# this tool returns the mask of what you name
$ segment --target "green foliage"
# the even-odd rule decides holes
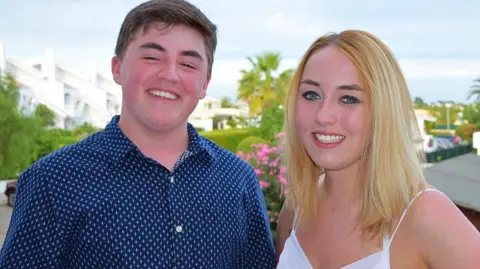
[[[247,137],[251,136],[255,129],[245,128],[241,129],[216,130],[208,132],[200,132],[199,134],[221,146],[233,152],[235,152],[238,145],[241,141]]]
[[[478,104],[474,104],[466,105],[463,111],[463,119],[465,120],[469,122],[467,123],[479,123],[480,125],[480,103]]]
[[[11,178],[15,178],[34,162],[48,154],[62,147],[79,141],[91,133],[99,130],[89,125],[82,126],[72,131],[51,128],[55,123],[55,114],[46,106],[42,104],[38,105],[33,116],[29,117],[23,114],[18,105],[19,92],[17,83],[13,77],[8,76],[6,77],[0,77],[0,127],[0,168],[0,179]]]
[[[95,127],[90,124],[86,123],[80,126],[79,126],[73,130],[72,134],[76,137],[84,138],[85,137],[96,132],[100,131],[101,129]]]
[[[235,106],[229,97],[223,97],[221,100],[221,107],[224,108],[234,108]]]
[[[258,144],[268,144],[268,142],[264,139],[260,137],[256,136],[249,136],[241,141],[238,145],[236,151],[237,152],[249,153],[253,148],[252,147],[253,145]]]
[[[261,116],[261,120],[259,129],[257,133],[259,136],[269,141],[273,141],[275,139],[275,135],[281,131],[283,127],[284,113],[284,109],[278,105],[274,105],[270,107],[263,110]]]
[[[474,102],[479,103],[480,103],[480,78],[478,78],[473,81],[474,84],[471,86],[471,90],[470,90],[467,95],[467,99],[473,99]]]
[[[19,109],[18,104],[19,93],[17,83],[13,77],[9,76],[5,77],[0,77],[0,165],[0,178],[9,178],[14,177],[28,166],[35,157],[36,153],[35,137],[37,137],[40,127],[37,121],[33,118],[24,117]]]
[[[35,117],[39,120],[42,126],[47,127],[51,127],[55,125],[55,113],[46,106],[43,104],[39,104],[36,109],[35,113]]]
[[[473,133],[477,130],[478,130],[476,125],[474,124],[465,124],[458,126],[456,129],[455,134],[461,137],[463,140],[471,142],[472,140]]]
[[[274,240],[276,235],[275,233],[280,210],[281,210],[284,200],[284,195],[288,192],[287,179],[287,169],[281,162],[281,148],[265,144],[256,144],[252,146],[252,150],[247,153],[242,152],[238,152],[237,155],[249,163],[253,167],[258,178],[260,187],[262,190],[270,222],[270,226]],[[272,144],[278,144],[280,141],[272,140]],[[276,137],[281,137],[281,134],[276,134]]]
[[[427,121],[423,122],[425,123],[425,129],[426,133],[430,134],[431,130],[435,128],[436,124],[436,122],[432,121]]]
[[[237,93],[237,98],[244,101],[249,104],[250,114],[252,116],[256,116],[260,114],[262,110],[271,106],[277,103],[284,104],[287,92],[287,90],[294,70],[289,69],[282,72],[278,71],[281,60],[280,53],[267,52],[261,55],[258,55],[253,59],[249,57],[247,58],[251,65],[251,69],[247,70],[241,70],[241,77],[239,81],[239,87]]]
[[[419,97],[415,97],[414,100],[414,107],[417,108],[424,108],[428,105],[423,101],[423,99]]]

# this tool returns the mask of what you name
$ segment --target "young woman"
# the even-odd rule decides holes
[[[389,49],[377,38],[366,32],[350,30],[324,36],[315,41],[305,54],[292,81],[292,86],[287,98],[285,125],[285,151],[287,164],[290,195],[279,224],[279,241],[277,247],[280,253],[278,268],[360,269],[413,268],[458,268],[467,269],[480,268],[480,234],[452,202],[442,193],[428,186],[423,175],[419,146],[414,141],[420,136],[408,88],[398,64]],[[293,228],[287,240],[285,234],[289,227]]]

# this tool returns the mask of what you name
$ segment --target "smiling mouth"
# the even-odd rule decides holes
[[[316,132],[315,137],[318,141],[322,143],[329,144],[337,143],[345,139],[345,136],[341,135],[331,135],[317,134]]]
[[[154,96],[163,98],[171,100],[175,100],[179,98],[178,96],[172,93],[164,91],[159,90],[155,90],[151,89],[153,90],[148,90],[148,93]]]

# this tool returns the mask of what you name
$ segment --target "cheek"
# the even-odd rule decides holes
[[[138,99],[138,97],[141,93],[143,88],[147,86],[147,82],[153,79],[154,73],[150,70],[152,69],[140,64],[131,63],[125,67],[127,68],[122,68],[122,82],[124,89],[124,93],[128,98],[133,99]]]
[[[363,108],[361,107],[357,107],[359,108],[344,110],[340,115],[340,119],[345,129],[352,135],[356,138],[363,139],[364,134],[366,129],[366,123],[365,112]]]
[[[315,119],[314,108],[300,101],[296,103],[295,116],[295,122],[297,130],[302,132],[307,131],[313,126]]]
[[[198,96],[203,95],[201,94],[205,91],[204,86],[206,79],[206,75],[205,78],[200,74],[196,73],[184,73],[181,76],[180,82],[181,80],[182,87],[187,93],[194,94]]]

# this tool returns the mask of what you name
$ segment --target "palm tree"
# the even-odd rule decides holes
[[[263,109],[275,104],[282,103],[284,102],[288,86],[293,70],[286,70],[278,74],[278,69],[280,64],[281,58],[279,53],[268,52],[261,55],[256,55],[255,60],[250,57],[247,58],[251,65],[251,70],[241,70],[242,75],[239,81],[239,86],[237,94],[238,99],[245,101],[249,104],[251,116],[257,116]]]
[[[479,102],[480,104],[480,78],[478,78],[474,80],[474,84],[471,87],[471,91],[469,91],[467,98],[469,101],[472,97],[474,101],[475,102]]]

